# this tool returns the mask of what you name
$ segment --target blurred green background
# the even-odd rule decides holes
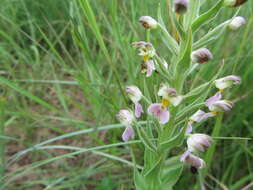
[[[163,17],[168,29],[170,30],[166,0],[148,0],[144,1],[130,0],[1,0],[0,5],[0,86],[1,90],[0,109],[0,143],[1,171],[0,188],[8,190],[73,189],[91,189],[104,190],[117,189],[124,190],[133,189],[132,176],[132,169],[125,164],[119,159],[130,160],[130,149],[126,146],[121,146],[97,150],[90,147],[101,147],[111,143],[117,143],[121,141],[121,129],[105,130],[96,130],[92,132],[58,140],[51,144],[59,147],[49,147],[27,153],[20,151],[27,150],[48,139],[54,139],[61,135],[67,135],[72,132],[92,128],[97,129],[101,126],[113,127],[116,122],[115,115],[119,109],[126,105],[117,84],[128,85],[126,84],[144,85],[140,73],[140,60],[131,46],[132,41],[145,40],[145,32],[138,22],[138,18],[143,15],[149,15],[156,18],[159,3],[161,3]],[[199,69],[200,77],[194,80],[197,85],[209,80],[224,59],[225,65],[222,76],[233,73],[242,77],[242,84],[233,88],[229,97],[236,102],[232,111],[225,115],[221,133],[223,137],[253,137],[253,105],[252,101],[253,95],[253,48],[253,1],[248,1],[240,10],[239,15],[247,18],[247,23],[239,31],[233,32],[226,30],[224,35],[208,47],[213,52],[214,60]],[[219,140],[218,145],[206,183],[207,189],[226,189],[233,190],[242,189],[253,181],[253,150],[252,141],[238,140]],[[217,17],[211,22],[203,26],[197,34],[201,36],[218,24],[230,18],[239,9],[223,8]],[[188,189],[196,183],[198,176],[191,174],[187,166],[175,189]],[[150,39],[161,56],[169,62],[170,56],[163,44],[158,31],[153,31]],[[88,153],[69,154],[74,151],[59,148],[65,145],[75,147],[92,148]],[[209,120],[204,126],[200,127],[200,131],[211,134],[213,122]],[[211,0],[204,0],[201,12],[207,10],[215,3]],[[156,85],[160,84],[155,79],[148,82]],[[119,77],[119,82],[115,76],[115,72]],[[134,145],[137,150],[140,145]]]

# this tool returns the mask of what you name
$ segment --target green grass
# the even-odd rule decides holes
[[[161,81],[158,76],[143,82],[143,77],[140,73],[140,60],[131,46],[132,41],[145,40],[146,34],[137,21],[141,15],[150,15],[157,18],[158,1],[122,1],[112,0],[108,1],[98,0],[51,0],[45,1],[23,0],[1,0],[0,5],[0,85],[1,89],[0,116],[0,144],[1,169],[0,189],[16,190],[39,189],[102,189],[129,189],[133,186],[132,177],[132,168],[133,164],[130,158],[130,146],[134,149],[138,159],[142,154],[138,151],[142,148],[137,139],[136,144],[121,143],[121,125],[116,125],[115,115],[120,108],[127,107],[127,100],[121,88],[128,84],[136,84],[143,90],[148,84],[148,92],[153,98],[153,92]],[[240,9],[239,15],[246,16],[248,24],[236,32],[225,31],[221,38],[208,46],[214,55],[214,59],[209,63],[198,69],[199,78],[189,78],[189,82],[195,87],[211,79],[219,67],[223,58],[225,63],[221,76],[232,73],[242,76],[242,84],[234,88],[226,96],[236,101],[235,106],[232,111],[224,115],[219,131],[214,121],[209,121],[197,129],[201,132],[212,134],[215,127],[215,134],[224,137],[253,137],[253,120],[251,115],[253,111],[252,95],[253,52],[252,48],[253,40],[253,2],[250,1]],[[222,185],[234,190],[243,188],[253,180],[252,169],[253,148],[252,141],[233,139],[217,139],[212,151],[208,154],[211,165],[207,172],[206,185],[213,189],[221,189]],[[201,27],[195,39],[203,35],[214,26],[221,23],[230,18],[237,10],[224,8],[220,14],[208,24]],[[198,190],[197,183],[198,179],[186,166],[178,183],[176,189],[186,189],[190,185]],[[165,60],[170,61],[170,55],[157,30],[151,34],[151,40],[160,55],[164,55]],[[170,31],[166,0],[161,0],[163,18]],[[208,10],[214,1],[206,0],[202,11]],[[177,149],[171,154],[178,155]]]

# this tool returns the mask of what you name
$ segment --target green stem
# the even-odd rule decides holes
[[[206,175],[209,168],[210,168],[212,160],[213,160],[213,156],[216,149],[217,141],[214,141],[212,145],[208,150],[205,156],[206,167],[204,171],[203,172],[203,177],[204,179]],[[221,115],[218,115],[216,120],[214,128],[212,133],[212,137],[217,137],[215,138],[219,137],[222,123],[223,114],[219,114]]]
[[[5,168],[5,141],[0,141],[0,176],[3,176]],[[6,99],[2,98],[0,100],[0,135],[3,136],[5,135],[4,130],[4,116],[5,104],[5,100]]]

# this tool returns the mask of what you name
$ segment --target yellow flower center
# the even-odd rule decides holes
[[[216,115],[220,112],[216,111],[212,111],[211,113],[215,115]]]
[[[162,105],[165,109],[170,103],[168,99],[162,99]]]
[[[224,91],[224,89],[219,89],[219,92],[223,93]]]
[[[147,55],[143,56],[143,58],[144,62],[148,61],[149,57],[150,56]]]

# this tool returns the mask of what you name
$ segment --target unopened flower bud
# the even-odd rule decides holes
[[[158,24],[158,22],[156,20],[149,16],[142,16],[139,18],[139,22],[143,25],[144,28],[149,29],[153,29],[157,28]]]
[[[241,5],[247,1],[248,0],[225,0],[224,3],[225,6],[234,7],[240,6]]]
[[[128,110],[124,109],[120,110],[119,112],[116,116],[116,117],[120,122],[122,124],[126,126],[130,126],[134,120],[134,116],[132,112]]]
[[[183,162],[184,162],[191,165],[192,166],[198,169],[200,169],[204,167],[205,165],[204,159],[203,161],[201,158],[200,158],[190,153],[192,152],[188,150],[180,157],[180,161]]]
[[[229,23],[228,27],[232,30],[238,30],[242,25],[246,24],[246,22],[245,18],[241,16],[236,16],[238,17],[233,18],[231,22]]]
[[[191,55],[192,62],[196,63],[203,64],[207,62],[213,58],[212,53],[206,48],[201,48],[197,50],[192,52]]]
[[[183,14],[187,11],[188,5],[189,4],[188,0],[175,0],[174,3],[175,12],[179,14]]]
[[[212,140],[210,136],[203,134],[192,134],[194,135],[190,135],[190,136],[187,140],[188,150],[190,150],[192,152],[204,152],[206,148],[210,147],[211,145]]]
[[[222,90],[230,87],[234,85],[240,84],[241,80],[242,79],[238,76],[232,75],[231,75],[215,80],[215,86],[222,91]]]

